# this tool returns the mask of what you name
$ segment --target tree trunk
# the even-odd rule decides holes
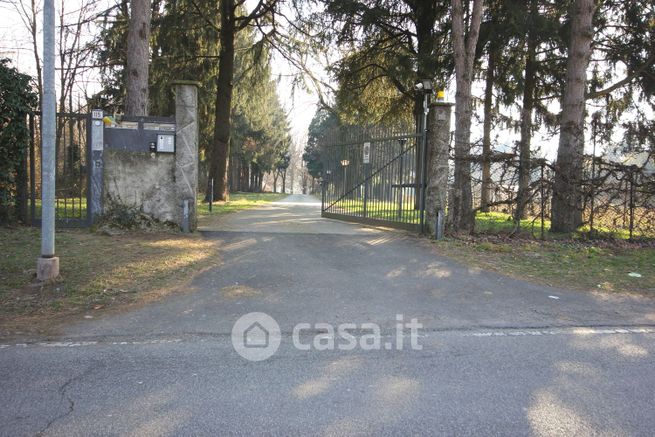
[[[282,191],[281,191],[284,195],[286,192],[286,184],[287,170],[284,170],[282,173],[281,178],[282,176]]]
[[[581,188],[583,167],[586,72],[590,58],[593,33],[592,19],[595,7],[595,0],[576,0],[573,7],[573,15],[567,63],[566,82],[562,103],[560,135],[556,167],[552,205],[552,220],[551,229],[556,232],[574,232],[582,223],[582,199]]]
[[[227,172],[231,124],[230,116],[233,86],[234,60],[235,56],[234,43],[236,29],[235,24],[235,9],[234,0],[220,0],[221,25],[220,30],[220,44],[221,44],[215,106],[215,119],[210,168],[210,177],[214,177],[216,182],[216,195],[218,200],[228,200]]]
[[[471,187],[470,142],[472,110],[471,87],[473,76],[473,67],[482,14],[483,0],[474,0],[468,31],[468,35],[465,35],[464,11],[461,0],[452,0],[452,29],[456,79],[457,88],[456,95],[456,109],[455,156],[454,183],[450,192],[450,199],[448,205],[448,223],[453,231],[473,232],[474,222]]]
[[[20,162],[16,165],[16,213],[17,217],[22,224],[29,224],[28,201],[28,165],[27,158],[29,151],[26,144],[22,153]]]
[[[481,189],[481,206],[480,210],[483,212],[489,212],[489,204],[491,200],[491,188],[492,184],[491,175],[491,164],[490,160],[491,154],[491,132],[493,117],[492,111],[493,103],[493,87],[495,79],[494,75],[496,50],[492,42],[489,47],[488,60],[488,64],[485,83],[485,89],[484,112],[482,153],[483,153]]]
[[[127,50],[127,63],[126,68],[127,72],[126,85],[127,91],[125,109],[126,115],[143,116],[148,115],[148,103],[149,91],[148,86],[149,64],[150,57],[149,52],[150,26],[152,9],[150,0],[131,0],[131,13],[128,33]]]
[[[518,230],[520,225],[520,220],[526,218],[526,207],[530,197],[530,165],[531,151],[532,117],[534,105],[534,99],[536,83],[536,52],[538,43],[534,30],[538,5],[537,0],[531,0],[529,26],[528,25],[527,46],[525,73],[523,96],[523,102],[521,114],[521,138],[519,144],[519,167],[518,184],[517,203],[514,219]]]
[[[242,171],[242,178],[240,186],[240,191],[247,191],[247,187],[249,186],[250,176],[250,167],[248,163],[242,157],[241,161]]]

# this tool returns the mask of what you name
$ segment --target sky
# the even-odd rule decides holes
[[[294,141],[298,142],[303,140],[306,136],[309,125],[317,109],[317,94],[292,86],[292,79],[290,76],[296,73],[293,67],[289,66],[287,62],[278,54],[274,54],[272,64],[273,75],[278,79],[278,95],[287,112],[291,126],[291,134]]]

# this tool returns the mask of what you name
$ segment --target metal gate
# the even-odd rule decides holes
[[[56,150],[55,157],[56,177],[55,210],[56,225],[60,227],[82,227],[90,225],[90,216],[88,206],[88,168],[89,156],[88,125],[90,118],[88,114],[74,113],[58,113],[56,119]],[[41,220],[41,155],[40,112],[29,115],[29,124],[31,135],[29,159],[30,211],[31,222],[35,226],[40,226]]]
[[[423,154],[424,134],[417,134],[414,129],[349,127],[331,131],[320,140],[323,166],[322,177],[322,216],[325,217],[405,229],[420,232],[424,223],[423,192],[425,185],[422,175],[424,166]]]

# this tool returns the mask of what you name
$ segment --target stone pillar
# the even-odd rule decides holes
[[[184,230],[193,231],[197,228],[197,208],[198,178],[198,142],[199,138],[198,113],[198,83],[185,81],[173,82],[175,97],[176,139],[175,156],[175,182],[179,209],[181,226]],[[185,212],[189,213],[185,219]]]
[[[426,219],[425,224],[427,233],[437,239],[443,236],[448,185],[449,167],[450,121],[453,103],[435,102],[430,107],[428,117],[427,150],[427,179],[426,202]]]

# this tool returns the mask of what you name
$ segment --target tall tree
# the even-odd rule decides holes
[[[310,123],[308,130],[307,142],[304,148],[302,158],[305,163],[308,174],[314,179],[322,177],[323,166],[320,142],[322,135],[329,130],[334,128],[339,125],[339,121],[334,112],[324,109],[318,109]]]
[[[471,88],[476,49],[482,16],[483,0],[473,0],[471,12],[467,20],[465,16],[462,0],[452,0],[452,37],[457,89],[456,94],[456,112],[454,184],[451,188],[448,205],[448,222],[452,230],[472,232],[474,224],[474,218],[472,206],[471,179],[471,164],[469,158],[471,147],[470,143],[472,110]]]
[[[215,0],[171,0],[162,2],[161,12],[157,13],[156,6],[153,1],[152,33],[151,42],[152,59],[149,76],[150,90],[149,107],[151,113],[165,115],[174,114],[174,97],[170,83],[175,80],[189,80],[199,82],[201,91],[198,95],[198,114],[203,121],[199,128],[199,146],[201,158],[204,161],[212,139],[214,123],[214,107],[216,92],[216,78],[218,70],[217,60],[219,53],[218,23],[219,19],[218,6]],[[207,171],[202,171],[203,181]]]
[[[98,24],[100,29],[94,43],[95,61],[98,67],[102,89],[89,100],[90,107],[100,108],[109,113],[119,113],[125,111],[127,38],[129,26],[129,5],[127,0],[121,0],[111,9],[105,12]]]
[[[374,123],[391,119],[397,122],[399,114],[409,119],[417,117],[422,113],[423,95],[414,90],[414,84],[423,79],[437,79],[442,87],[452,68],[446,48],[448,44],[447,2],[416,0],[336,0],[328,3],[321,23],[330,23],[325,31],[328,41],[348,48],[348,55],[339,60],[331,70],[339,85],[336,97],[338,108],[344,121]]]
[[[235,52],[234,45],[236,33],[255,23],[259,23],[258,27],[262,27],[260,20],[270,18],[278,4],[278,0],[260,0],[249,14],[241,15],[246,0],[219,0],[220,26],[219,34],[220,44],[219,69],[217,80],[217,88],[215,104],[215,120],[212,147],[210,152],[209,179],[215,181],[215,199],[220,200],[228,200],[228,168],[231,126],[231,116],[234,70]]]
[[[533,132],[533,126],[532,122],[537,78],[537,62],[536,55],[539,42],[537,36],[537,22],[539,11],[538,0],[530,0],[529,10],[527,14],[526,26],[527,30],[525,46],[525,62],[522,104],[520,120],[519,164],[517,204],[515,211],[515,217],[516,229],[520,229],[520,220],[526,217],[526,209],[530,195],[531,151],[531,139]]]
[[[491,199],[491,186],[492,182],[491,173],[491,162],[490,160],[492,152],[491,141],[491,133],[493,121],[493,92],[495,81],[495,69],[496,59],[498,55],[496,45],[491,41],[487,55],[487,66],[485,78],[485,91],[483,115],[483,130],[482,153],[483,157],[482,166],[481,194],[480,209],[483,212],[488,212]]]
[[[143,116],[148,114],[149,87],[148,83],[150,56],[150,28],[152,12],[150,0],[131,0],[130,18],[127,43],[127,60],[126,64],[127,74],[126,80],[127,88],[125,111],[127,115]]]
[[[552,206],[552,219],[551,230],[558,232],[574,232],[582,223],[582,195],[585,111],[586,75],[591,53],[591,44],[594,35],[592,21],[596,5],[594,0],[575,0],[573,4],[567,63],[565,88],[562,100],[562,109],[560,125],[560,132]]]
[[[209,178],[215,181],[215,195],[217,200],[228,200],[228,178],[227,169],[229,153],[229,147],[231,124],[231,113],[234,69],[234,43],[236,28],[236,9],[235,0],[220,0],[220,50],[216,97],[215,102],[215,116],[214,133],[210,158]]]

